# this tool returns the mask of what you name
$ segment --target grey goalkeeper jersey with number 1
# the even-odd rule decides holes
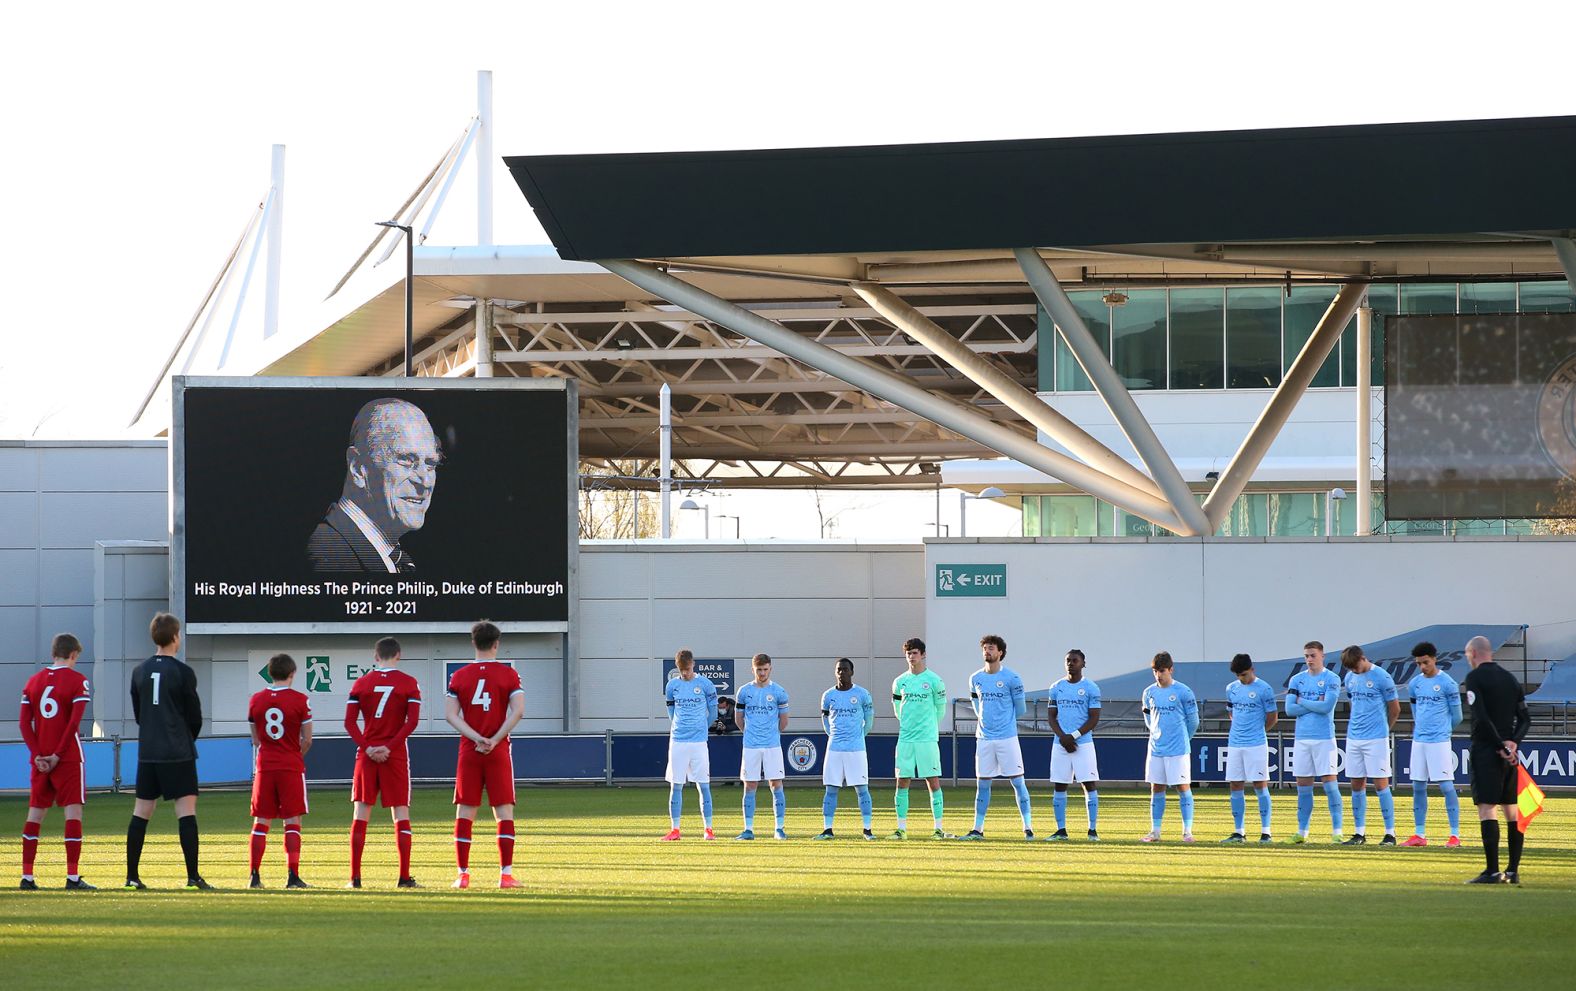
[[[134,668],[131,679],[131,698],[133,713],[139,727],[138,763],[172,763],[196,760],[195,741],[201,730],[202,715],[195,674],[192,668],[177,658],[165,655],[154,655]]]

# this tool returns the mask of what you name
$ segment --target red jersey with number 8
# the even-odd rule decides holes
[[[461,668],[451,677],[448,688],[448,695],[458,700],[462,717],[468,726],[483,737],[490,737],[500,729],[505,722],[511,697],[523,691],[518,673],[506,663],[495,661],[475,661]],[[461,737],[460,754],[474,752],[476,746],[467,738]]]
[[[308,697],[299,691],[286,688],[268,688],[254,694],[249,703],[248,718],[254,728],[258,744],[256,770],[304,773],[305,767],[300,745],[301,726],[312,719]]]

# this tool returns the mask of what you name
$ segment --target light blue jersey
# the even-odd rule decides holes
[[[1089,710],[1102,708],[1100,690],[1097,684],[1085,677],[1076,682],[1063,678],[1051,686],[1049,694],[1050,704],[1055,710],[1056,724],[1063,733],[1076,734],[1088,719]],[[1085,732],[1075,741],[1081,746],[1091,742],[1092,732]]]
[[[823,694],[821,703],[824,725],[828,735],[828,750],[838,752],[864,752],[865,738],[874,720],[873,696],[863,687],[855,685],[846,691],[835,688],[829,689]]]
[[[1228,747],[1255,747],[1267,744],[1265,725],[1268,714],[1275,711],[1276,702],[1274,688],[1267,682],[1257,677],[1246,685],[1236,678],[1226,687],[1226,700],[1230,709],[1231,720]]]
[[[1189,753],[1191,736],[1198,723],[1198,709],[1195,695],[1187,685],[1175,681],[1164,689],[1157,684],[1149,686],[1143,693],[1142,700],[1146,724],[1150,730],[1149,741],[1150,753],[1158,757],[1182,756]]]
[[[1343,683],[1350,700],[1350,711],[1347,736],[1349,740],[1366,741],[1386,738],[1389,734],[1388,703],[1398,699],[1394,678],[1379,666],[1372,666],[1368,671],[1360,674],[1354,671],[1347,672]]]
[[[1316,675],[1305,669],[1291,679],[1285,701],[1286,715],[1296,718],[1295,739],[1301,741],[1335,740],[1334,710],[1339,697],[1341,682],[1334,672],[1327,668]]]
[[[1017,720],[1026,710],[1022,678],[1010,669],[1003,667],[992,675],[983,668],[972,675],[969,682],[971,704],[977,717],[976,734],[978,739],[997,740],[1017,737]]]
[[[747,748],[774,748],[780,746],[780,714],[788,709],[789,701],[788,694],[782,686],[773,680],[763,687],[752,681],[737,692],[737,705],[744,715],[743,746]]]
[[[1414,724],[1413,740],[1417,742],[1436,743],[1449,741],[1453,727],[1462,719],[1459,686],[1450,675],[1440,670],[1432,679],[1417,674],[1409,683],[1408,690]]]
[[[710,726],[717,718],[717,691],[715,685],[705,676],[697,675],[688,682],[678,676],[668,681],[664,692],[670,718],[670,739],[675,742],[705,742]]]

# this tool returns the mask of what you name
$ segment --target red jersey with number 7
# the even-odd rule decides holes
[[[300,744],[301,726],[312,719],[308,696],[294,689],[269,687],[254,694],[250,701],[247,718],[254,728],[258,745],[256,770],[301,773],[306,770]]]
[[[356,680],[349,693],[349,706],[358,712],[361,718],[362,731],[367,747],[390,746],[400,738],[410,707],[420,705],[421,696],[419,684],[413,676],[395,668],[375,667]],[[391,759],[404,760],[402,751],[397,758],[391,755]]]
[[[450,678],[447,694],[458,700],[462,718],[469,727],[483,737],[490,737],[500,729],[505,721],[512,696],[523,692],[519,675],[507,662],[491,661],[475,661],[461,668]],[[473,752],[476,745],[467,738],[462,737],[460,744],[461,753]]]

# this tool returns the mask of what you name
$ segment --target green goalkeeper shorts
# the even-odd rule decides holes
[[[896,773],[898,777],[924,779],[941,776],[941,764],[939,743],[935,741],[904,741],[900,740],[897,745],[896,756]]]

